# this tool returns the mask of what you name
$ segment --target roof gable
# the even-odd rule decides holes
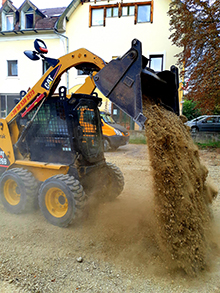
[[[42,17],[45,17],[45,15],[30,1],[29,0],[25,0],[21,6],[20,7],[18,11],[21,12],[21,11],[26,12],[33,10],[34,12],[38,14]]]
[[[60,17],[55,26],[55,28],[57,31],[61,31],[61,32],[65,31],[65,22],[76,9],[81,2],[82,4],[82,1],[80,0],[73,0],[68,6]]]
[[[19,8],[18,10],[12,3],[10,0],[6,0],[0,10],[0,33],[2,35],[14,32],[16,34],[20,32],[22,33],[26,30],[30,31],[38,29],[43,30],[54,30],[56,24],[60,17],[62,16],[66,9],[66,7],[60,7],[40,9],[36,6],[29,0],[25,0]],[[5,15],[9,14],[14,13],[14,22],[13,29],[7,29],[6,24],[6,20]]]
[[[3,5],[0,10],[0,14],[3,10],[5,13],[16,12],[17,9],[16,8],[12,3],[12,1],[8,0],[6,0],[6,1]]]

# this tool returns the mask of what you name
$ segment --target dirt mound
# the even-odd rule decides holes
[[[145,124],[151,163],[153,170],[156,213],[158,224],[158,242],[161,250],[166,261],[170,264],[171,268],[176,267],[184,269],[190,275],[195,274],[206,267],[208,263],[208,258],[212,243],[210,242],[212,216],[211,215],[210,204],[213,198],[217,195],[217,191],[207,182],[207,178],[208,172],[205,166],[201,164],[197,147],[193,142],[189,131],[178,116],[158,105],[154,105],[144,96],[144,115],[148,118]]]

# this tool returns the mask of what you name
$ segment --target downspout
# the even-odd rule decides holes
[[[68,54],[69,52],[69,38],[66,36],[58,32],[59,31],[61,30],[62,31],[64,30],[63,26],[63,22],[69,18],[71,14],[75,11],[79,4],[82,3],[82,0],[73,0],[68,6],[59,18],[54,27],[54,32],[61,37],[63,37],[66,39],[67,43],[66,48]],[[67,70],[67,94],[69,91],[69,74]]]
[[[66,36],[60,33],[55,29],[57,28],[54,28],[54,33],[60,36],[61,37],[62,37],[66,39],[66,54],[70,53],[69,52],[69,38]],[[69,73],[67,69],[67,95],[69,92]]]

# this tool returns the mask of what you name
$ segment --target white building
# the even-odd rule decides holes
[[[171,68],[169,67],[177,62],[174,56],[178,53],[179,49],[171,44],[169,27],[169,18],[167,14],[170,1],[166,0],[138,1],[125,0],[120,2],[114,0],[102,1],[93,1],[75,0],[71,1],[67,8],[57,8],[57,14],[55,10],[45,9],[40,10],[31,2],[27,0],[18,9],[12,5],[11,0],[3,0],[3,5],[0,11],[0,63],[1,69],[0,73],[1,117],[5,116],[11,108],[13,104],[14,97],[19,95],[20,90],[26,90],[34,85],[41,76],[44,70],[43,66],[41,62],[32,62],[22,53],[26,50],[33,50],[33,42],[36,38],[43,39],[46,43],[49,50],[48,57],[58,58],[67,53],[83,47],[91,51],[103,59],[107,62],[123,54],[130,49],[131,41],[136,38],[142,42],[142,54],[152,61],[147,65],[157,71],[159,71]],[[67,86],[69,90],[74,91],[78,86],[84,82],[85,75],[75,69],[69,72],[69,76],[65,76],[62,83]],[[105,109],[108,103],[104,102]]]

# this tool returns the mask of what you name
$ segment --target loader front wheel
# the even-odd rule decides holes
[[[29,171],[22,168],[14,168],[5,172],[4,172],[0,179],[0,195],[3,206],[5,207],[7,211],[14,214],[18,214],[23,212],[27,212],[35,207],[38,188],[38,184],[36,180],[33,176]]]
[[[46,180],[41,186],[39,192],[38,200],[40,208],[45,218],[53,225],[63,227],[67,227],[76,216],[80,210],[84,207],[86,198],[84,191],[78,180],[77,180],[72,176],[60,174],[52,177]]]

